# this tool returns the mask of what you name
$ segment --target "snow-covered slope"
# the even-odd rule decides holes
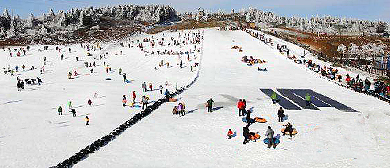
[[[147,118],[117,139],[84,161],[80,163],[75,167],[222,167],[253,167],[257,166],[278,167],[389,167],[389,144],[386,140],[389,136],[388,127],[388,111],[389,105],[374,98],[353,92],[317,77],[311,73],[304,70],[278,53],[275,49],[263,44],[242,31],[228,32],[222,32],[214,30],[209,30],[205,32],[204,52],[200,77],[197,83],[180,97],[182,102],[186,103],[187,109],[190,113],[183,117],[172,116],[171,111],[175,103],[164,105]],[[311,89],[356,109],[361,113],[347,113],[331,108],[323,108],[319,111],[310,110],[286,111],[289,116],[289,120],[297,129],[299,133],[292,140],[282,136],[281,143],[275,150],[269,149],[261,142],[251,142],[243,146],[242,128],[245,124],[241,121],[236,106],[237,99],[246,98],[249,108],[253,108],[252,117],[259,116],[266,118],[269,122],[265,124],[256,123],[250,126],[250,130],[255,132],[260,131],[263,140],[266,128],[269,124],[279,134],[283,124],[277,122],[276,112],[279,106],[272,104],[270,98],[259,91],[259,88],[297,88]],[[268,61],[263,67],[267,67],[268,72],[258,72],[256,67],[249,67],[240,61],[242,55],[249,55]],[[204,104],[208,98],[213,98],[216,107],[221,107],[212,113],[207,113]],[[226,133],[229,128],[237,132],[238,136],[230,140],[226,139]],[[229,49],[235,44],[243,47],[243,53]]]
[[[128,129],[116,139],[75,166],[76,167],[255,167],[259,166],[276,167],[389,167],[390,145],[387,140],[390,136],[389,127],[389,105],[372,97],[351,91],[319,77],[311,72],[306,70],[280,54],[275,48],[264,44],[242,31],[218,31],[214,29],[207,29],[204,33],[203,51],[196,54],[198,61],[202,52],[201,68],[198,80],[192,87],[178,97],[179,102],[185,102],[188,113],[182,117],[172,114],[172,109],[178,102],[166,103],[140,122]],[[43,79],[45,83],[38,87],[27,87],[26,91],[17,92],[15,86],[15,77],[0,75],[0,82],[5,89],[0,89],[0,149],[1,167],[36,167],[53,166],[101,136],[107,133],[133,115],[139,109],[123,108],[121,102],[122,94],[129,95],[130,91],[137,90],[139,95],[142,81],[153,82],[154,86],[161,84],[168,80],[173,89],[177,81],[179,87],[189,81],[197,72],[189,72],[189,67],[181,69],[177,67],[177,56],[165,56],[174,67],[154,70],[162,56],[146,56],[137,48],[123,48],[112,44],[105,46],[109,53],[108,58],[98,62],[96,73],[87,76],[88,69],[82,68],[82,62],[75,63],[74,57],[78,54],[83,56],[86,51],[80,48],[74,54],[66,54],[66,61],[59,61],[59,54],[55,51],[41,52],[33,51],[32,55],[19,58],[9,58],[6,52],[0,51],[2,63],[15,65],[23,63],[37,66],[42,64],[43,56],[47,56],[48,62]],[[340,111],[332,107],[325,107],[318,110],[285,110],[289,117],[286,122],[291,122],[299,133],[291,139],[282,135],[281,142],[276,149],[268,149],[262,141],[267,126],[271,126],[278,135],[283,123],[278,123],[276,115],[279,105],[272,104],[270,98],[261,92],[260,88],[312,89],[360,112],[353,113]],[[265,124],[255,123],[250,126],[250,130],[261,134],[261,140],[243,145],[242,127],[246,125],[239,116],[236,106],[237,100],[243,98],[247,99],[247,107],[253,109],[252,117],[263,117],[269,121]],[[64,116],[58,116],[55,109],[59,105],[65,105],[68,100],[72,100],[79,111],[78,117],[74,118],[68,113]],[[124,84],[117,71],[106,74],[102,65],[105,60],[116,70],[121,67],[134,82],[130,84]],[[268,62],[259,66],[268,68],[267,72],[257,71],[257,66],[248,66],[240,60],[243,55],[252,56]],[[83,75],[71,81],[66,78],[67,71],[77,69]],[[207,113],[204,103],[212,97],[217,109],[211,113]],[[92,100],[96,105],[92,107],[86,105],[87,99],[92,98],[95,91],[100,97]],[[229,127],[238,135],[230,140],[225,136]],[[91,126],[85,126],[84,118],[87,113],[91,119]],[[173,36],[177,38],[178,33],[165,32],[157,36]],[[230,48],[235,45],[242,46],[243,53]],[[157,91],[149,94],[152,99],[160,97]],[[149,52],[153,49],[145,43],[145,50]],[[113,81],[106,81],[105,77],[111,77]],[[33,72],[22,75],[37,75]],[[176,48],[165,46],[168,50]],[[90,58],[82,56],[83,61]],[[146,38],[140,35],[139,39]]]
[[[196,75],[197,67],[190,71],[190,66],[199,61],[201,50],[195,51],[195,44],[190,44],[174,46],[167,44],[172,42],[171,37],[177,40],[184,40],[184,34],[179,38],[177,33],[155,35],[153,39],[149,36],[142,35],[123,42],[127,45],[121,48],[119,44],[102,44],[103,50],[90,51],[77,45],[71,46],[61,46],[61,52],[55,50],[55,46],[50,46],[48,51],[40,51],[44,46],[34,46],[28,51],[26,56],[18,57],[9,57],[8,51],[0,51],[0,66],[5,68],[19,66],[20,71],[23,64],[28,68],[34,66],[39,69],[15,72],[15,76],[0,74],[1,87],[0,92],[0,167],[46,167],[55,165],[75,153],[95,140],[105,135],[140,111],[140,108],[122,107],[122,96],[126,94],[128,101],[132,99],[131,91],[136,91],[136,102],[140,102],[142,95],[148,95],[152,102],[164,96],[157,90],[159,85],[163,85],[164,89],[174,90],[174,88],[183,86]],[[154,40],[166,38],[164,46],[153,47],[157,49],[168,50],[190,51],[189,55],[190,61],[187,60],[187,55],[146,55],[137,46],[139,41],[146,48],[151,48],[149,43],[142,42],[145,37]],[[16,76],[23,79],[41,77],[44,83],[40,86],[36,85],[32,86],[26,85],[25,90],[18,92],[16,88]],[[141,87],[142,82],[152,83],[154,91],[143,93]],[[67,106],[67,101],[72,101],[77,113],[77,117],[73,118]],[[84,67],[84,62],[96,63],[97,67],[93,67],[95,73],[90,73],[90,68]],[[80,75],[71,80],[67,78],[68,71],[77,71]],[[131,83],[124,83],[122,76],[118,74],[121,67]],[[170,67],[160,67],[156,70],[160,61],[170,62]],[[58,115],[57,108],[61,105],[65,111],[63,116]],[[40,75],[40,70],[43,66],[44,56],[48,63],[44,66],[45,72]],[[90,125],[86,127],[84,119],[87,114],[90,119]],[[184,61],[184,68],[178,68],[179,59]],[[112,72],[106,73],[104,64],[112,68]],[[88,98],[92,100],[93,104],[90,108],[87,103]],[[64,61],[60,59],[60,54],[64,54]],[[72,49],[71,53],[67,52],[69,47]],[[75,56],[80,57],[77,63]],[[93,56],[87,56],[88,51]],[[100,61],[100,55],[105,55]],[[196,44],[199,50],[200,44]],[[113,80],[105,80],[109,77]],[[128,44],[133,47],[128,48]]]

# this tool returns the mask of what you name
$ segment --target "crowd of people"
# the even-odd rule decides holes
[[[379,98],[390,103],[390,84],[386,84],[385,82],[378,80],[372,81],[368,78],[362,78],[358,73],[355,78],[348,74],[350,73],[345,74],[341,74],[337,68],[316,63],[313,60],[307,59],[303,56],[298,58],[294,55],[290,55],[290,50],[286,44],[280,44],[276,43],[277,49],[280,53],[285,53],[288,58],[293,60],[296,63],[305,65],[309,69],[334,82],[341,86],[348,88],[354,91],[371,95]],[[256,38],[269,45],[274,46],[275,42],[271,38],[267,38],[264,34],[257,32],[252,31],[247,29],[247,33]]]
[[[238,112],[238,116],[240,117],[244,116],[243,121],[247,123],[246,124],[243,128],[243,135],[244,139],[243,144],[247,144],[248,142],[252,141],[256,142],[261,137],[259,133],[260,132],[251,132],[249,128],[250,128],[251,124],[256,123],[254,122],[264,123],[268,122],[264,119],[259,117],[255,117],[255,119],[251,118],[252,109],[247,109],[247,103],[245,99],[240,99],[237,103]],[[278,133],[275,137],[275,132],[269,125],[265,133],[265,137],[264,141],[268,146],[268,148],[272,148],[270,147],[276,148],[276,147],[280,142],[280,136]],[[287,124],[281,125],[282,126],[286,127],[281,130],[281,133],[283,133],[283,136],[287,134],[290,135],[290,138],[297,133],[295,129],[290,122],[285,123]],[[277,112],[278,120],[278,122],[282,123],[286,120],[283,108],[281,106]],[[228,139],[235,137],[236,133],[229,129],[227,135]],[[261,119],[259,120],[256,119]]]

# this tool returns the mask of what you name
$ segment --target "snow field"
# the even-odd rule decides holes
[[[88,51],[78,45],[66,46],[60,46],[61,52],[54,50],[55,46],[49,46],[49,50],[40,52],[38,50],[44,47],[34,45],[25,57],[9,57],[8,51],[0,51],[0,59],[1,67],[11,67],[24,65],[28,68],[35,66],[37,70],[19,72],[14,76],[0,74],[0,82],[4,89],[0,89],[0,145],[1,167],[46,167],[55,165],[78,151],[95,140],[103,136],[140,111],[140,108],[122,107],[122,95],[126,95],[128,101],[132,99],[131,92],[135,89],[137,96],[136,102],[140,101],[142,95],[147,95],[154,101],[162,97],[159,91],[143,93],[141,89],[141,82],[152,83],[155,88],[168,82],[169,86],[163,86],[170,90],[183,85],[195,76],[197,67],[191,73],[189,66],[181,69],[176,65],[178,59],[174,56],[146,56],[136,47],[131,48],[121,47],[117,44],[100,44],[104,50]],[[32,86],[26,85],[24,91],[20,92],[16,91],[16,75],[23,79],[41,77],[44,83],[40,86],[36,85]],[[171,68],[154,69],[160,59],[172,60]],[[70,99],[77,112],[77,117],[73,118],[66,105]],[[120,66],[132,83],[124,84],[122,76],[117,73]],[[97,65],[92,74],[84,65],[85,60],[91,64],[94,60]],[[80,75],[71,80],[67,79],[67,72],[76,70]],[[200,53],[194,52],[191,56],[192,62],[183,62],[186,66],[200,58]],[[40,74],[40,69],[43,65],[43,57],[47,57],[47,63],[44,74]],[[112,68],[113,72],[105,73],[104,62]],[[58,116],[57,109],[60,105],[64,108],[63,116]],[[192,44],[180,46],[183,51],[195,46]],[[90,126],[85,126],[85,115],[90,117]],[[91,99],[93,103],[92,108],[87,105],[87,99]],[[177,37],[176,33],[168,33],[167,37]],[[108,52],[101,61],[99,55]],[[60,60],[60,54],[64,54],[64,61]],[[68,47],[72,47],[72,52],[68,53]],[[165,49],[169,46],[158,46],[160,48]],[[75,56],[78,56],[80,61],[76,62]],[[93,56],[86,56],[89,51]],[[142,34],[139,38],[148,37]],[[112,81],[104,80],[111,77]],[[96,92],[98,97],[93,98]],[[123,51],[121,56],[118,52]],[[157,37],[162,37],[160,33]]]

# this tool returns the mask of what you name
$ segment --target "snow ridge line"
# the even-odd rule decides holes
[[[146,117],[151,114],[154,110],[158,109],[161,105],[169,101],[164,97],[159,99],[152,105],[148,106],[145,110],[138,113],[124,123],[120,125],[112,131],[107,135],[93,142],[93,143],[82,149],[78,152],[55,166],[51,166],[50,168],[68,168],[72,167],[79,162],[89,157],[89,155],[97,151],[101,148],[107,145],[107,144],[115,139],[124,132],[124,131],[140,121],[142,119]],[[174,97],[182,93],[189,88],[196,82],[199,77],[201,66],[201,62],[203,54],[203,42],[202,40],[201,55],[200,53],[199,67],[196,74],[192,80],[184,87],[179,88],[181,89],[176,89],[176,92],[169,94],[170,97]]]

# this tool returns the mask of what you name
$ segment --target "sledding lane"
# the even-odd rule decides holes
[[[276,167],[364,167],[389,166],[389,143],[382,140],[389,137],[389,133],[378,129],[388,130],[388,121],[384,120],[380,112],[385,112],[389,105],[370,97],[352,92],[321,79],[297,66],[268,45],[264,45],[258,40],[241,31],[218,31],[214,29],[205,30],[204,48],[200,76],[196,84],[177,98],[186,104],[186,110],[191,112],[183,117],[173,116],[171,112],[176,103],[169,103],[162,105],[159,109],[124,133],[114,141],[74,167],[253,167],[258,165]],[[285,111],[289,116],[289,120],[299,132],[292,140],[282,136],[281,143],[276,150],[267,148],[261,141],[253,142],[243,145],[242,128],[244,124],[238,116],[236,105],[238,99],[243,98],[247,100],[248,107],[253,109],[252,117],[265,117],[269,121],[266,125],[257,123],[250,126],[251,131],[260,133],[262,139],[268,125],[272,127],[277,135],[283,124],[277,122],[276,112],[279,106],[272,104],[270,98],[261,92],[259,88],[280,89],[311,89],[315,91],[356,109],[362,113],[346,113],[331,107],[319,107],[320,110],[303,109]],[[245,55],[268,61],[261,67],[267,67],[268,72],[258,72],[256,67],[249,67],[240,60]],[[208,114],[203,104],[212,97],[218,110]],[[226,140],[226,133],[230,127],[238,135],[230,140]],[[230,49],[233,45],[243,46],[243,53]],[[374,108],[366,104],[377,104]]]

